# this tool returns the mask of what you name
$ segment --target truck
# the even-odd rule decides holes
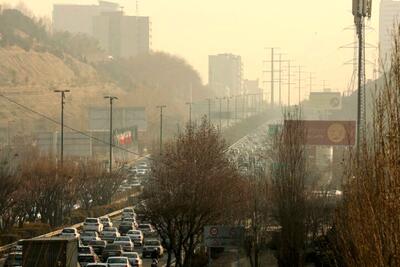
[[[22,256],[22,267],[35,267],[39,266],[44,267],[75,267],[79,266],[77,261],[78,257],[78,239],[73,237],[57,237],[53,238],[46,238],[28,239],[23,241],[22,244],[23,249]]]

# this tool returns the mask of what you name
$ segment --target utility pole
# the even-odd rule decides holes
[[[210,98],[205,99],[207,100],[208,104],[208,117],[209,125],[211,125],[211,101],[212,99]]]
[[[274,105],[274,48],[271,48],[271,107],[275,106]]]
[[[230,123],[230,98],[232,98],[228,96],[227,98],[226,96],[227,104],[227,117],[228,115],[227,120],[227,127],[229,127]]]
[[[310,72],[309,75],[309,96],[311,95],[313,88],[313,79],[316,77],[313,77],[313,72]]]
[[[189,123],[191,126],[192,122],[192,106],[193,102],[186,102],[186,106],[187,104],[189,108]]]
[[[237,98],[241,95],[237,95],[233,96],[235,97],[235,123],[236,123],[238,119],[237,108]]]
[[[160,106],[155,107],[160,109],[160,146],[159,150],[160,155],[162,155],[162,151],[163,137],[163,109],[166,108],[166,105],[158,105]]]
[[[301,79],[302,67],[304,67],[299,65],[298,68],[298,104],[300,107],[301,103],[301,81],[302,81]]]
[[[109,99],[110,107],[110,120],[109,125],[110,123],[109,132],[109,172],[112,173],[112,162],[113,144],[113,100],[118,100],[118,97],[112,96],[104,96],[105,99]]]
[[[55,93],[60,93],[61,95],[61,142],[60,155],[60,159],[61,167],[63,166],[64,142],[64,113],[65,97],[65,93],[67,93],[71,91],[69,90],[54,90]]]
[[[269,65],[266,63],[270,63],[270,66],[271,70],[264,70],[264,72],[265,74],[270,73],[271,77],[270,78],[271,80],[269,81],[264,81],[266,89],[267,87],[268,82],[270,83],[270,89],[271,93],[270,98],[272,108],[274,106],[275,98],[275,90],[274,86],[276,81],[274,75],[277,70],[275,70],[275,63],[280,62],[275,59],[275,50],[280,48],[272,47],[274,48],[265,48],[267,49],[271,49],[271,58],[272,59],[268,60],[268,55],[267,53],[267,58],[264,62],[267,64],[264,66],[268,66]]]
[[[296,84],[291,82],[292,74],[291,69],[295,67],[293,66],[291,66],[291,62],[290,60],[288,60],[284,62],[287,62],[287,70],[288,74],[287,78],[288,80],[287,84],[288,88],[287,87],[288,91],[288,95],[287,93],[288,101],[288,107],[290,107],[291,103],[291,85],[292,85]]]
[[[279,55],[279,105],[281,108],[282,104],[282,55],[285,55],[281,53]]]
[[[219,100],[219,130],[222,131],[222,99],[225,99],[222,97],[216,97],[217,100]]]

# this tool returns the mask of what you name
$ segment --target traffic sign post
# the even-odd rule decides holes
[[[244,239],[245,230],[243,226],[231,226],[215,225],[210,226],[206,226],[204,229],[204,245],[208,248],[209,260],[209,266],[211,266],[211,248],[233,248],[237,249],[238,253],[237,257],[238,261],[238,264],[240,264],[239,250],[243,243]]]

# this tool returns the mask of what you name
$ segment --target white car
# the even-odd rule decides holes
[[[145,240],[144,243],[142,253],[142,257],[144,258],[153,256],[152,255],[154,250],[155,252],[155,249],[158,253],[160,257],[162,257],[164,253],[164,251],[160,241],[155,239],[151,239],[153,240]]]
[[[134,244],[130,239],[128,236],[122,236],[115,238],[115,239],[113,244],[117,245],[121,245],[124,251],[132,252],[134,249]]]
[[[151,235],[156,233],[155,229],[150,225],[152,224],[139,224],[137,228],[139,230],[141,230],[144,236]]]
[[[132,267],[143,267],[143,262],[138,253],[136,252],[124,252],[122,255],[122,256],[127,257]]]
[[[82,226],[83,231],[95,231],[99,233],[103,231],[103,226],[101,223],[99,218],[86,218],[83,224],[83,228]]]
[[[127,257],[110,257],[107,259],[107,263],[109,267],[132,267],[129,262],[129,261]]]
[[[83,244],[86,245],[91,241],[96,240],[96,241],[101,240],[99,237],[97,232],[91,231],[85,231],[87,232],[82,232],[80,236],[80,239]]]
[[[61,232],[60,236],[63,237],[74,237],[79,238],[80,236],[80,235],[77,230],[78,229],[70,227],[72,228],[64,228]]]
[[[109,217],[102,217],[101,216],[100,221],[103,226],[103,228],[108,227],[112,227],[113,225],[113,224],[110,219]]]
[[[142,232],[143,231],[137,230],[130,230],[126,235],[131,239],[135,246],[142,246],[143,244],[144,236]]]

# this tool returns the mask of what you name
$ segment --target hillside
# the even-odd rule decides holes
[[[168,106],[165,115],[166,119],[166,128],[173,128],[178,123],[183,125],[187,112],[186,102],[204,98],[207,92],[202,84],[198,74],[193,68],[182,59],[163,53],[155,53],[125,60],[110,60],[105,57],[95,41],[89,37],[82,35],[75,35],[68,33],[48,33],[40,21],[36,21],[27,17],[15,10],[3,10],[0,14],[0,92],[7,97],[32,109],[58,120],[60,107],[60,95],[54,93],[53,89],[67,89],[71,90],[66,99],[65,120],[67,124],[83,130],[87,130],[87,108],[91,106],[106,106],[107,102],[102,97],[107,94],[112,94],[120,98],[115,105],[124,106],[146,106],[150,139],[158,133],[158,111],[155,105],[164,104]],[[8,121],[12,121],[13,132],[24,134],[39,131],[57,130],[59,126],[48,121],[9,102],[0,97],[0,129],[8,127]]]

